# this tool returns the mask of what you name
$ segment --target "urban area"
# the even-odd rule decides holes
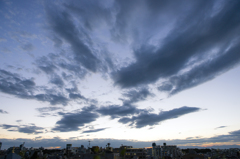
[[[149,147],[139,148],[135,148],[131,146],[122,145],[118,148],[113,148],[110,143],[106,143],[106,147],[90,146],[90,140],[89,144],[86,148],[82,145],[79,147],[73,147],[72,144],[66,144],[66,148],[60,149],[45,149],[42,147],[36,148],[30,147],[32,148],[27,148],[23,145],[26,143],[21,144],[18,148],[14,146],[4,150],[1,150],[2,143],[0,141],[0,159],[240,159],[240,149],[236,148],[224,149],[216,149],[210,148],[200,149],[194,148],[196,149],[181,149],[175,145],[168,145],[164,142],[161,146],[154,143]]]

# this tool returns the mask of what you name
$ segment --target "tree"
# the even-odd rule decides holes
[[[25,151],[20,151],[19,154],[22,158],[23,159],[25,156]]]
[[[99,155],[95,155],[94,158],[95,159],[101,159]]]
[[[125,148],[121,150],[120,155],[121,157],[125,158],[126,149]]]

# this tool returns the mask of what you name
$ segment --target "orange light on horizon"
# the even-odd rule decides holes
[[[58,146],[54,147],[46,147],[46,149],[60,149],[61,147],[62,146]]]

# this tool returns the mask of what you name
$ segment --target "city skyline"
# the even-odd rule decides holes
[[[87,145],[89,140],[101,145],[108,143],[115,145],[127,144],[136,147],[148,147],[153,142],[160,144],[164,142],[182,147],[198,147],[225,146],[240,147],[239,89],[240,67],[240,42],[239,38],[240,22],[240,2],[236,0],[231,1],[200,1],[172,1],[136,0],[130,1],[112,0],[98,1],[94,0],[74,1],[60,0],[52,2],[46,1],[32,1],[2,0],[0,4],[0,105],[0,140],[3,144],[2,148],[18,145],[22,142],[26,142],[26,146],[31,147],[35,145],[46,147],[58,147],[70,143]]]

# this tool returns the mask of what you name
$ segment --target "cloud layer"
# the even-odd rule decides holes
[[[231,148],[235,147],[239,148],[239,145],[236,145],[236,143],[240,142],[239,134],[240,130],[236,130],[236,131],[229,132],[228,134],[224,135],[220,135],[207,138],[196,138],[194,137],[190,139],[176,139],[166,140],[144,141],[131,140],[113,139],[108,138],[104,139],[91,139],[91,144],[92,142],[95,146],[96,145],[104,147],[107,143],[111,143],[111,147],[117,148],[121,146],[122,144],[126,145],[130,145],[137,148],[148,147],[150,147],[152,144],[154,142],[160,145],[163,143],[167,143],[169,145],[176,145],[183,148],[190,147],[198,147],[205,146],[204,144],[216,145],[215,148],[227,148],[231,147]],[[12,146],[15,145],[19,145],[23,143],[21,142],[26,142],[25,146],[30,147],[39,147],[39,145],[41,145],[46,148],[49,147],[55,147],[60,146],[61,148],[65,148],[66,144],[66,142],[69,143],[73,144],[73,146],[80,146],[79,143],[80,143],[86,147],[87,147],[89,139],[77,139],[79,140],[73,139],[62,139],[58,137],[53,138],[49,139],[41,139],[41,137],[38,139],[28,139],[24,138],[10,139],[0,139],[3,143],[3,148],[7,148]],[[230,145],[226,145],[218,146],[218,145],[223,143],[230,143]],[[194,145],[196,146],[191,146]]]

